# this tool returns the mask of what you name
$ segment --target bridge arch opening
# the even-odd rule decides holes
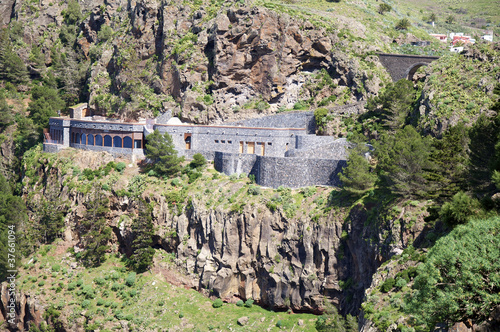
[[[419,68],[423,66],[427,66],[429,64],[427,63],[418,63],[413,65],[409,68],[405,74],[406,79],[412,81],[414,75]]]

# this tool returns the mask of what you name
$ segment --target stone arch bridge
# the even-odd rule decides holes
[[[395,54],[379,53],[378,56],[382,64],[387,70],[391,76],[393,83],[401,79],[411,79],[419,67],[427,65],[433,61],[434,61],[440,58],[436,56],[409,55],[399,54]]]

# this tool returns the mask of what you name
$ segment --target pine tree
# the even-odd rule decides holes
[[[373,186],[377,178],[376,174],[373,170],[368,160],[365,156],[368,152],[368,147],[364,144],[358,144],[353,148],[351,150],[347,162],[347,166],[343,168],[343,172],[338,176],[342,182],[342,188],[349,193],[357,195],[358,194],[362,194]]]
[[[0,94],[0,130],[2,130],[8,126],[12,123],[14,119],[12,115],[12,111],[11,109],[4,98]]]
[[[132,248],[133,252],[130,258],[132,265],[137,272],[142,272],[148,269],[152,263],[154,254],[154,250],[152,247],[154,233],[152,219],[152,209],[147,203],[140,199],[139,204],[139,215],[133,222],[131,227],[134,235],[134,239],[132,242]]]
[[[11,254],[18,255],[20,254],[21,243],[18,241],[23,241],[23,237],[18,233],[23,223],[27,221],[27,210],[23,201],[20,197],[13,195],[11,187],[4,177],[0,173],[0,282],[5,280],[7,270],[15,270],[10,265],[8,259],[13,257],[8,257],[9,249],[8,235],[9,229],[15,231],[16,235],[17,251],[15,252],[10,251]],[[18,256],[15,263],[20,263],[20,257]]]
[[[430,156],[430,160],[433,166],[426,177],[430,182],[430,189],[434,192],[436,196],[451,197],[458,191],[465,186],[468,157],[468,145],[469,141],[467,128],[462,123],[450,128],[444,133],[442,138],[434,140],[432,152]]]
[[[500,137],[500,114],[495,118],[489,118],[482,113],[476,121],[469,133],[470,141],[469,148],[470,152],[468,172],[467,176],[472,190],[479,192],[486,192],[494,188],[491,181],[492,174],[496,167],[495,148],[499,141]]]
[[[178,157],[171,136],[167,133],[161,135],[157,129],[153,133],[147,136],[146,149],[146,156],[152,163],[149,168],[161,175],[171,176],[177,174],[181,169],[181,164],[185,158],[181,157]]]
[[[25,65],[21,59],[13,49],[13,46],[11,42],[7,32],[4,31],[0,33],[0,78],[12,83],[18,84],[25,83],[27,80],[28,74]]]
[[[80,221],[79,230],[81,235],[81,243],[84,249],[82,260],[85,265],[91,267],[98,266],[104,262],[108,243],[111,238],[111,228],[106,225],[106,216],[109,210],[108,206],[109,200],[105,197],[103,192],[100,188],[94,187],[94,189],[91,193],[88,201],[84,203],[86,209],[85,217]]]
[[[378,164],[377,166],[383,185],[394,193],[405,197],[412,196],[424,196],[428,190],[427,183],[425,176],[426,172],[431,166],[429,158],[431,150],[431,141],[429,137],[422,138],[418,132],[411,126],[407,125],[402,129],[396,131],[395,135],[384,134],[376,144],[375,152],[378,159]]]
[[[384,92],[378,96],[369,99],[366,107],[372,114],[378,118],[384,129],[394,132],[405,124],[407,118],[413,107],[413,103],[415,102],[417,93],[413,87],[413,84],[407,80],[401,80],[397,82],[389,84]]]

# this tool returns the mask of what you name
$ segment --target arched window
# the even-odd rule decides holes
[[[127,136],[126,135],[123,139],[123,147],[126,148],[132,148],[132,141],[131,137]]]
[[[114,147],[118,147],[121,148],[122,146],[122,138],[119,136],[115,136],[113,139],[113,145]]]
[[[80,133],[76,133],[75,138],[75,143],[80,144]]]
[[[86,134],[83,133],[81,136],[81,144],[86,145]]]
[[[95,138],[95,145],[98,146],[102,146],[103,144],[103,140],[101,135],[96,135]]]
[[[104,137],[104,146],[111,147],[112,147],[112,140],[111,136],[107,135],[105,136]]]
[[[94,136],[91,134],[89,134],[88,137],[88,145],[94,145]]]

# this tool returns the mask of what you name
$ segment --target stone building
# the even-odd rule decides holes
[[[162,117],[157,120],[146,120],[134,123],[115,121],[101,117],[91,116],[81,105],[73,110],[70,118],[51,118],[49,122],[50,126],[44,145],[44,152],[55,152],[68,147],[97,151],[106,151],[116,156],[129,157],[144,157],[144,138],[155,130],[170,134],[178,154],[190,159],[197,152],[214,161],[215,169],[228,175],[245,173],[254,175],[257,184],[270,187],[286,186],[294,188],[312,185],[323,185],[336,186],[340,184],[338,174],[346,164],[346,140],[325,136],[315,136],[314,131],[314,118],[312,112],[292,112],[221,125],[197,125],[181,123],[178,118]]]

